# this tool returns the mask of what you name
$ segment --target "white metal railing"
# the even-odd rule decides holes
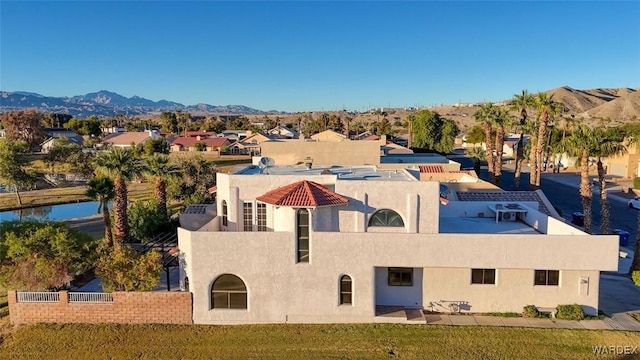
[[[17,292],[17,302],[59,302],[59,292]]]
[[[69,302],[82,303],[113,303],[113,297],[111,293],[103,293],[81,292],[69,292]]]

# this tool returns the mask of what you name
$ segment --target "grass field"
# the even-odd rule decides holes
[[[57,359],[62,354],[67,358],[92,359],[124,359],[137,358],[160,359],[235,358],[241,359],[254,358],[291,359],[310,358],[315,359],[338,358],[458,359],[462,358],[485,359],[581,359],[593,357],[593,346],[640,345],[640,334],[630,332],[553,329],[480,327],[453,327],[426,325],[362,324],[354,325],[342,324],[338,325],[263,325],[241,326],[119,325],[37,325],[19,328],[6,334],[0,349],[0,353],[7,358]],[[603,359],[616,357],[599,355]]]

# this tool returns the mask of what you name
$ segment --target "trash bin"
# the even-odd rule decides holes
[[[572,213],[572,223],[579,226],[583,226],[584,224],[584,216],[582,212],[576,212]]]
[[[630,233],[626,231],[619,229],[613,229],[613,233],[619,235],[619,245],[622,246],[627,246],[630,235]]]

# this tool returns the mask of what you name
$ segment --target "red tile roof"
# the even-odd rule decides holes
[[[347,198],[330,190],[326,187],[317,183],[305,180],[288,185],[272,190],[257,198],[256,200],[274,205],[297,207],[312,207],[338,205],[348,204]]]
[[[423,165],[421,166],[420,167],[420,172],[423,173],[444,173],[444,169],[442,165]]]
[[[208,192],[209,194],[216,193],[217,191],[217,186],[213,186],[208,188]]]
[[[362,139],[362,140],[371,141],[375,141],[380,140],[380,137],[377,135],[371,135],[367,137]]]

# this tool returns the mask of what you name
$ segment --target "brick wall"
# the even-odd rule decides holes
[[[113,292],[113,303],[68,303],[68,291],[61,291],[59,295],[60,299],[59,303],[35,302],[17,302],[17,293],[9,290],[8,297],[10,320],[14,324],[55,323],[116,323],[129,324],[152,323],[192,324],[192,297],[190,292]]]

